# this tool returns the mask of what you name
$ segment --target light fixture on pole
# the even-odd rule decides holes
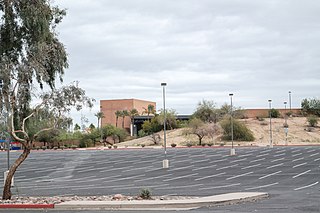
[[[229,94],[231,103],[230,117],[231,123],[231,133],[232,147],[230,151],[230,155],[235,155],[234,142],[233,127],[233,104],[232,100],[233,94]]]
[[[164,150],[165,157],[163,161],[163,168],[169,168],[169,160],[167,159],[167,155],[166,138],[166,113],[165,96],[165,88],[167,85],[167,83],[161,83],[161,85],[163,88],[163,104],[164,118],[164,122],[163,126],[164,130],[164,148],[165,152]]]
[[[269,104],[269,114],[270,122],[269,127],[270,125],[270,131],[269,129],[270,133],[270,148],[273,148],[272,135],[272,128],[271,124],[272,126],[271,117],[271,106],[272,100],[268,100]]]
[[[287,102],[286,101],[284,102],[285,108],[285,112],[284,116],[285,120],[284,128],[285,134],[285,145],[288,145],[287,137],[288,133],[288,129],[287,118],[287,107],[286,109]]]

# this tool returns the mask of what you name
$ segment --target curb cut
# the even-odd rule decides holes
[[[52,209],[56,206],[53,204],[0,204],[0,209]]]

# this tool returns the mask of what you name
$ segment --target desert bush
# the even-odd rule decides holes
[[[113,148],[116,149],[119,147],[117,145],[113,145]]]
[[[143,137],[149,135],[142,129],[138,131],[138,137]]]
[[[46,150],[48,148],[46,146],[42,146],[41,148],[42,150]]]
[[[113,147],[110,145],[108,145],[108,148],[111,149]]]
[[[280,117],[280,113],[279,110],[273,108],[270,110],[269,111],[270,114],[268,115],[272,114],[271,115],[272,118],[276,118]]]
[[[171,142],[171,147],[176,147],[177,145],[178,144],[172,143]]]
[[[60,146],[60,148],[62,151],[65,147],[66,146]]]
[[[259,121],[265,121],[265,118],[261,116],[256,116],[256,119]]]
[[[145,148],[145,144],[141,144],[142,149],[144,146]]]
[[[139,197],[143,199],[151,199],[151,191],[148,189],[144,189],[140,190],[140,192]]]
[[[318,117],[313,115],[308,117],[307,116],[307,120],[308,122],[310,127],[314,127],[317,126],[318,122]]]
[[[156,145],[160,143],[161,139],[160,135],[156,133],[152,133],[149,137],[150,137],[149,140],[152,141],[153,144]]]
[[[246,125],[236,120],[233,120],[233,132],[234,140],[247,141],[252,141],[255,139],[251,130],[246,127]],[[221,121],[220,124],[223,130],[223,139],[226,140],[231,140],[231,120],[232,119],[228,118]]]
[[[38,150],[40,149],[40,146],[36,146],[35,149]]]
[[[70,149],[71,147],[71,149],[75,149],[79,147],[76,145],[71,145]]]
[[[55,150],[57,150],[59,148],[55,146],[55,147],[52,148]]]

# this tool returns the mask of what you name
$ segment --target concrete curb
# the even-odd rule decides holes
[[[0,204],[0,209],[52,209],[54,208],[54,204]]]
[[[178,200],[144,200],[122,201],[70,201],[58,204],[55,205],[55,209],[60,210],[111,210],[170,210],[187,210],[199,208],[201,207],[234,204],[242,202],[256,201],[256,200],[268,197],[268,193],[252,192],[242,193],[231,193],[218,195],[199,198],[194,199]]]

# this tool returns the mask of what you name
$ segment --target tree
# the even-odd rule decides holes
[[[98,120],[97,127],[100,128],[100,121],[102,118],[106,118],[105,117],[103,112],[98,112],[94,115],[96,116]]]
[[[121,114],[122,118],[122,127],[124,130],[124,125],[125,117],[128,116],[129,116],[129,114],[127,110],[123,110]]]
[[[192,118],[189,123],[189,127],[186,133],[189,134],[193,134],[197,136],[199,141],[199,145],[203,144],[202,143],[202,139],[206,136],[208,135],[208,133],[205,124],[201,119],[197,118]]]
[[[168,109],[170,110],[166,110],[166,126],[168,130],[174,129],[178,127],[178,123],[176,118],[177,116],[176,111],[173,109]],[[155,117],[160,125],[161,125],[161,129],[163,129],[164,119],[164,110],[161,110],[160,114],[159,115]]]
[[[115,113],[116,117],[116,127],[118,127],[118,121],[119,117],[123,116],[122,115],[122,111],[117,110]]]
[[[203,100],[202,102],[199,102],[196,110],[193,114],[193,117],[197,118],[203,121],[203,122],[207,122],[211,123],[212,122],[216,123],[219,119],[220,121],[220,110],[216,109],[215,103],[212,101]]]
[[[279,110],[272,108],[273,109],[269,110],[269,112],[272,118],[277,118],[281,115],[280,114]]]
[[[27,132],[27,126],[29,121],[36,115],[38,110],[44,106],[49,106],[57,116],[55,121],[59,121],[64,112],[72,105],[76,105],[83,97],[83,91],[78,89],[78,97],[74,96],[77,92],[73,90],[71,94],[57,94],[60,96],[55,98],[53,94],[42,95],[42,102],[34,108],[30,107],[32,96],[32,90],[38,86],[41,90],[47,85],[54,93],[56,78],[59,78],[62,83],[62,77],[64,70],[68,65],[67,60],[67,55],[63,44],[59,42],[56,32],[56,27],[61,21],[66,12],[57,7],[53,7],[48,0],[40,1],[0,1],[0,71],[0,79],[3,80],[3,87],[0,99],[0,112],[4,108],[9,112],[10,124],[9,129],[13,138],[21,143],[24,148],[23,152],[11,167],[6,180],[3,192],[3,199],[11,199],[11,193],[10,189],[11,183],[11,178],[19,166],[29,155],[32,142],[41,132],[50,129],[45,127],[37,133],[30,137]],[[61,96],[65,96],[65,100],[57,101]],[[72,98],[69,103],[67,98]],[[50,101],[48,97],[54,98]]]
[[[245,141],[252,141],[255,139],[251,130],[247,128],[245,124],[240,122],[240,121],[233,119],[233,132],[234,140]],[[232,118],[228,117],[221,121],[220,120],[220,124],[223,130],[223,139],[227,140],[231,140],[232,139],[231,126],[231,119]]]
[[[95,128],[94,124],[92,122],[89,126],[90,131],[94,130]]]
[[[74,130],[77,131],[81,130],[81,129],[80,125],[76,124],[75,123]]]
[[[11,199],[11,180],[17,169],[28,156],[32,148],[33,143],[41,133],[55,129],[66,118],[65,116],[75,105],[77,110],[81,110],[83,106],[93,107],[92,100],[85,95],[85,91],[79,88],[77,84],[71,84],[73,85],[65,86],[58,90],[56,89],[43,94],[38,97],[41,101],[33,107],[31,111],[26,115],[22,117],[22,122],[15,122],[17,115],[22,113],[18,110],[19,106],[17,102],[16,102],[19,91],[15,84],[9,94],[10,106],[10,132],[13,138],[21,144],[23,148],[23,152],[11,166],[5,183],[3,194],[3,199]],[[46,125],[39,128],[37,132],[31,133],[28,130],[28,122],[32,123],[35,120],[40,119],[36,117],[42,109],[48,110],[53,116],[47,117],[48,120]]]
[[[314,99],[308,99],[306,98],[302,100],[301,105],[302,111],[306,114],[320,116],[320,99],[312,98]]]
[[[150,114],[153,114],[154,116],[155,112],[155,106],[151,104],[150,104],[146,107],[148,108],[143,108],[145,109],[144,113],[146,113],[148,118],[148,120],[150,120],[150,116],[149,118]]]

